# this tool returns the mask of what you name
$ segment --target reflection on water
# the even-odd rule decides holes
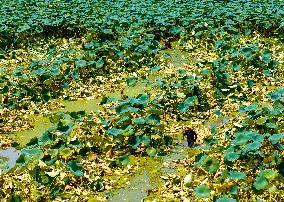
[[[6,171],[13,167],[16,163],[16,161],[20,155],[20,151],[19,151],[14,148],[9,148],[5,150],[0,149],[0,174],[2,174]]]

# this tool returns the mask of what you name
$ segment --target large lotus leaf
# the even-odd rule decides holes
[[[120,106],[116,107],[116,112],[119,114],[130,113],[134,113],[139,111],[141,109],[133,107],[132,107],[128,105],[124,104],[122,105],[118,105]]]
[[[265,48],[262,53],[262,58],[264,62],[268,64],[271,60],[272,53],[269,49]]]
[[[246,146],[243,150],[246,152],[255,151],[259,150],[262,144],[261,142],[255,141],[253,142],[246,145]]]
[[[242,172],[236,171],[230,171],[229,174],[229,178],[235,180],[237,180],[242,179],[246,177],[246,174]]]
[[[250,136],[246,133],[238,133],[240,134],[236,134],[236,136],[234,140],[232,142],[233,144],[238,145],[243,145],[247,143],[250,138]]]
[[[264,176],[267,180],[271,181],[275,179],[278,175],[277,171],[275,171],[271,169],[266,169],[262,171],[261,172],[259,175],[260,176]]]
[[[130,163],[130,159],[128,155],[125,154],[125,155],[120,156],[117,160],[117,164],[120,166],[126,166]]]
[[[132,137],[128,140],[128,143],[132,149],[137,149],[140,144],[140,137],[137,136],[135,137],[136,136]]]
[[[269,184],[268,180],[263,176],[258,176],[260,177],[257,177],[255,182],[254,183],[254,187],[258,190],[262,190],[266,188]]]
[[[132,121],[134,124],[141,125],[145,124],[146,121],[145,118],[141,117],[137,118],[132,119]]]
[[[185,101],[179,104],[178,109],[180,112],[186,112],[190,106],[194,106],[194,105],[198,104],[198,100],[197,96],[191,96],[193,97],[188,97]]]
[[[60,154],[63,158],[67,158],[73,154],[74,150],[69,148],[65,148],[60,151]]]
[[[199,185],[199,186],[195,188],[195,192],[194,192],[197,197],[202,198],[209,198],[211,194],[210,195],[210,190],[208,186],[204,185]]]
[[[124,131],[125,130],[114,128],[110,128],[107,130],[107,134],[108,134],[112,136],[117,136],[121,135]]]
[[[215,201],[218,202],[237,202],[237,200],[232,198],[224,197],[223,198],[219,198]]]
[[[145,135],[140,138],[141,143],[143,143],[147,146],[149,146],[151,142],[151,138],[149,136]]]
[[[268,128],[276,129],[277,127],[278,126],[274,123],[270,122],[265,124]]]
[[[127,116],[125,116],[121,118],[117,121],[118,124],[122,124],[129,121],[131,119]]]
[[[0,89],[0,94],[4,94],[8,92],[9,91],[9,87],[8,86],[4,86],[4,88]]]
[[[278,88],[273,92],[268,94],[267,96],[273,100],[276,101],[278,100],[284,102],[284,87],[280,87]]]
[[[88,63],[84,60],[78,60],[80,61],[76,61],[75,64],[77,67],[85,67],[87,64]]]
[[[153,114],[150,115],[146,117],[146,122],[151,125],[160,125],[160,116]]]
[[[280,140],[284,138],[284,132],[280,133],[274,134],[269,137],[269,141],[270,140],[272,144],[277,144]]]
[[[204,153],[202,153],[198,154],[195,158],[195,163],[197,166],[201,166],[206,158],[208,156]]]
[[[154,148],[147,148],[146,151],[149,156],[153,157],[157,154],[157,150]]]
[[[84,176],[83,168],[79,165],[78,161],[74,160],[72,160],[68,162],[67,165],[67,166],[72,173],[76,176],[80,176],[80,177]]]
[[[104,66],[105,62],[104,62],[103,58],[99,58],[96,63],[96,68],[100,69]]]
[[[128,125],[123,131],[123,135],[126,136],[130,136],[134,134],[135,132],[132,125]]]
[[[17,163],[24,165],[30,162],[36,162],[42,158],[43,157],[43,153],[41,149],[39,148],[26,148],[21,150],[21,155],[17,161]]]
[[[219,167],[219,161],[215,159],[211,159],[210,158],[206,159],[203,163],[203,165],[206,171],[210,173],[216,173]]]
[[[239,159],[240,155],[241,152],[239,151],[235,151],[233,147],[231,147],[227,149],[225,153],[225,159],[228,161],[234,161],[238,159]]]

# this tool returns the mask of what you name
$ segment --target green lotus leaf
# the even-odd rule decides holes
[[[269,137],[269,141],[270,140],[272,144],[277,144],[280,140],[284,138],[284,132],[280,133],[274,134]]]
[[[172,57],[168,54],[165,53],[161,56],[165,59],[170,59]]]
[[[132,119],[132,121],[134,124],[141,125],[145,124],[146,120],[142,117],[138,117],[140,118],[136,118]]]
[[[130,77],[126,79],[126,82],[128,86],[132,87],[136,85],[138,80],[136,77]]]
[[[232,143],[236,144],[237,145],[242,145],[247,143],[250,138],[250,136],[246,133],[239,133],[241,134],[236,134],[236,136]]]
[[[66,158],[72,155],[74,151],[72,149],[68,148],[65,148],[60,151],[60,155],[64,158]]]
[[[244,179],[246,176],[246,174],[238,171],[230,171],[229,174],[229,178],[235,180]]]
[[[84,60],[78,60],[80,61],[76,61],[75,64],[77,67],[85,67],[87,64],[88,63]]]
[[[8,86],[4,86],[4,88],[0,89],[0,94],[4,94],[8,92],[9,91],[9,87]]]
[[[269,128],[276,129],[277,127],[278,126],[274,123],[268,122],[270,123],[266,123],[266,126]]]
[[[209,187],[205,185],[199,185],[199,186],[195,188],[195,192],[194,192],[197,197],[202,198],[209,198],[211,194],[210,191]]]
[[[219,198],[215,201],[218,202],[236,202],[237,200],[232,198],[224,197],[223,198]]]
[[[124,131],[125,130],[114,128],[110,128],[107,130],[107,134],[108,134],[112,136],[117,136],[121,135]]]
[[[215,159],[206,159],[203,163],[203,165],[206,171],[210,173],[216,173],[219,167],[219,161]]]
[[[99,58],[96,63],[96,67],[97,69],[101,69],[104,65],[105,63],[103,59],[104,58]]]
[[[283,102],[284,100],[284,87],[280,87],[278,88],[273,92],[268,94],[267,96],[273,100],[273,101],[277,101],[278,100]]]
[[[43,157],[43,153],[41,149],[39,148],[26,148],[21,150],[21,156],[17,159],[17,163],[21,164],[25,164],[24,165],[30,162],[36,162],[42,158]]]
[[[275,171],[271,169],[266,169],[262,171],[261,172],[259,175],[260,176],[264,176],[267,180],[271,181],[275,179],[278,175],[277,171]]]
[[[179,104],[178,109],[180,112],[186,112],[190,106],[194,106],[194,105],[198,104],[198,100],[197,96],[191,96],[193,97],[188,97],[185,101]]]
[[[149,146],[151,142],[151,140],[149,136],[144,135],[144,137],[143,135],[140,139],[140,142],[146,144],[144,145]]]
[[[147,148],[146,151],[149,156],[153,157],[157,154],[157,150],[154,148]]]
[[[243,150],[247,152],[254,151],[255,151],[259,150],[262,144],[261,142],[255,141],[254,142],[247,144],[245,148]]]
[[[240,154],[239,150],[237,153],[232,146],[231,148],[230,146],[230,148],[226,150],[225,155],[225,159],[228,161],[234,161],[238,159],[239,159],[240,155]]]
[[[160,125],[160,117],[158,115],[152,114],[146,117],[146,122],[150,125]]]
[[[67,166],[72,173],[76,176],[80,176],[80,177],[84,176],[83,168],[79,165],[78,161],[74,160],[72,160],[68,162],[67,165]]]
[[[260,177],[257,177],[255,182],[254,183],[254,187],[258,190],[262,190],[266,188],[269,184],[268,180],[263,176],[258,176]]]
[[[117,161],[117,164],[121,166],[126,166],[130,163],[130,159],[129,156],[125,154],[125,155],[120,156]]]
[[[262,53],[262,58],[265,63],[269,63],[271,60],[272,53],[269,49],[265,48]]]

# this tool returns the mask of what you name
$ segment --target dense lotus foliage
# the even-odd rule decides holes
[[[284,2],[279,0],[219,0],[147,0],[143,1],[71,0],[54,1],[48,0],[3,0],[0,9],[0,134],[2,148],[13,146],[22,151],[13,168],[0,173],[0,199],[6,201],[107,201],[119,186],[126,183],[129,176],[142,166],[141,158],[147,158],[150,163],[166,156],[179,144],[182,131],[189,127],[198,132],[198,142],[194,148],[189,148],[186,157],[174,162],[175,174],[168,174],[155,189],[149,190],[145,201],[280,201],[284,194],[284,89],[283,84],[284,76]],[[31,114],[47,114],[52,124],[44,133],[34,138],[23,148],[17,147],[17,141],[9,138],[12,132],[26,129],[34,124],[27,117]],[[80,111],[61,111],[60,100],[74,100],[89,97],[94,98],[103,95],[100,107],[92,112]],[[170,50],[182,50],[189,58],[188,64],[175,63]],[[145,89],[133,97],[124,92],[129,87],[138,89],[145,85]],[[106,91],[120,91],[120,97],[111,97]],[[0,157],[0,170],[2,161]]]

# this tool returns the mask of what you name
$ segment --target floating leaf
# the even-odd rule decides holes
[[[206,198],[210,197],[210,190],[208,186],[204,185],[201,185],[195,188],[195,195],[198,197],[202,198]]]
[[[247,175],[241,172],[235,171],[230,171],[229,174],[229,178],[235,180],[244,179],[246,176]]]
[[[64,148],[64,149],[60,151],[60,155],[64,158],[67,158],[73,154],[73,150],[69,148]]]
[[[107,131],[108,134],[113,136],[117,136],[122,134],[124,131],[125,130],[114,128],[109,128]]]
[[[250,138],[250,136],[246,133],[239,133],[241,134],[236,134],[236,136],[234,140],[232,142],[233,144],[240,145],[246,144]]]
[[[280,140],[284,138],[284,132],[280,133],[274,134],[269,137],[269,141],[270,140],[272,144],[277,144]]]
[[[219,198],[215,201],[218,202],[236,202],[237,200],[232,198],[224,197],[223,198]]]
[[[158,115],[152,114],[148,116],[147,115],[146,121],[148,124],[153,125],[160,125],[160,117]]]
[[[132,122],[138,125],[141,125],[145,124],[146,120],[142,117],[138,117],[140,118],[136,118],[132,119]]]
[[[79,164],[78,161],[74,160],[72,160],[68,162],[67,165],[67,166],[72,173],[76,176],[80,176],[80,177],[84,176],[84,173],[82,168]]]
[[[284,101],[284,87],[280,87],[278,88],[273,92],[268,94],[267,96],[270,98],[275,101],[278,100],[280,101]]]
[[[219,167],[219,161],[215,159],[206,159],[203,163],[205,170],[210,173],[216,173]]]
[[[188,97],[185,101],[179,104],[178,109],[180,112],[186,112],[190,106],[194,106],[194,105],[198,104],[198,100],[197,96],[191,96],[193,97]]]
[[[233,147],[230,147],[230,148],[226,150],[225,155],[225,159],[228,161],[234,161],[238,159],[239,159],[240,155],[240,152],[239,151],[237,152],[236,153]]]
[[[101,69],[104,65],[105,64],[103,58],[99,58],[96,63],[96,68]]]
[[[254,141],[254,142],[247,144],[245,148],[243,150],[247,152],[254,151],[260,150],[258,149],[261,147],[262,143],[257,141]]]
[[[8,86],[4,86],[4,88],[2,89],[0,89],[0,94],[4,94],[8,92],[9,91],[9,87]]]
[[[78,60],[80,61],[76,61],[75,64],[77,67],[85,67],[87,63],[85,60]]]
[[[268,64],[269,63],[271,59],[272,53],[269,49],[265,48],[262,53],[262,58],[264,62]]]
[[[267,179],[263,176],[258,176],[260,177],[257,177],[255,182],[254,183],[254,187],[258,190],[262,190],[266,188],[269,184]]]
[[[130,163],[130,159],[128,155],[125,154],[125,155],[120,156],[117,161],[117,164],[120,166],[126,166]]]
[[[271,169],[266,169],[262,171],[259,175],[260,176],[264,176],[267,180],[271,181],[275,179],[278,175],[277,171],[275,171]]]
[[[130,77],[126,79],[126,82],[128,86],[132,87],[136,85],[138,80],[136,77]]]
[[[152,157],[156,156],[157,152],[158,151],[154,148],[147,148],[146,151],[148,155]]]

